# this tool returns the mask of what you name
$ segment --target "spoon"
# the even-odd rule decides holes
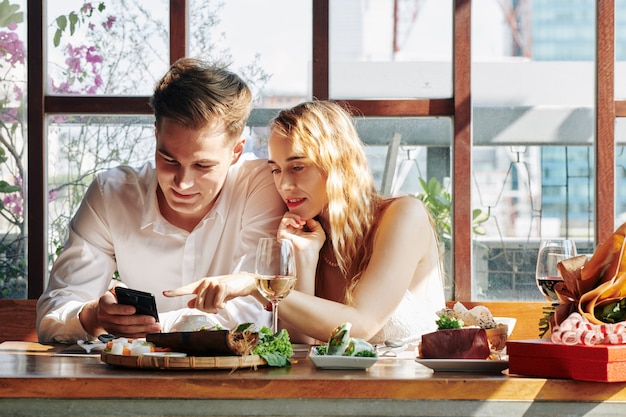
[[[398,348],[406,346],[406,343],[401,339],[396,339],[392,338],[384,341],[385,346],[392,348]]]
[[[402,352],[407,348],[407,344],[401,339],[392,338],[384,341],[384,346],[377,345],[377,351],[379,352],[379,356],[388,357],[396,357],[398,353]]]

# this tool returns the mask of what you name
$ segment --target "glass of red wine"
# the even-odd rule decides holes
[[[577,255],[575,244],[573,240],[567,239],[550,239],[548,240],[542,240],[540,246],[537,259],[536,272],[536,280],[538,288],[549,301],[555,303],[559,300],[554,290],[554,286],[559,282],[564,281],[558,270],[557,265],[560,261]]]

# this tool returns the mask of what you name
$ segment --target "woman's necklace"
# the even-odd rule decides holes
[[[323,250],[322,251],[322,258],[325,263],[331,267],[336,268],[338,267],[338,263],[336,261],[334,262],[329,259],[326,255],[325,252],[327,251]],[[331,253],[333,253],[332,249],[331,244],[327,244],[329,245],[325,245],[325,247],[328,247],[328,251]]]

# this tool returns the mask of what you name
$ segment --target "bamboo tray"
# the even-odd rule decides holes
[[[105,352],[101,352],[101,360],[105,363],[111,365],[132,368],[144,369],[189,370],[217,370],[224,369],[233,370],[243,368],[249,368],[253,369],[259,366],[266,365],[266,362],[258,355],[234,356],[214,356],[210,357],[192,356],[181,357],[169,356],[131,356],[115,355]]]

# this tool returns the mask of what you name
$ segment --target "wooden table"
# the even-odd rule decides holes
[[[400,359],[384,358],[367,371],[319,370],[306,357],[306,347],[300,347],[293,365],[288,368],[241,369],[234,371],[171,371],[119,368],[104,364],[97,355],[58,355],[58,345],[47,351],[25,351],[24,346],[16,348],[6,344],[0,345],[0,415],[15,416],[124,416],[137,415],[154,416],[165,415],[188,416],[265,416],[269,415],[338,416],[354,415],[367,416],[612,416],[626,415],[626,383],[599,383],[511,376],[505,374],[436,373],[417,363],[408,355]]]

